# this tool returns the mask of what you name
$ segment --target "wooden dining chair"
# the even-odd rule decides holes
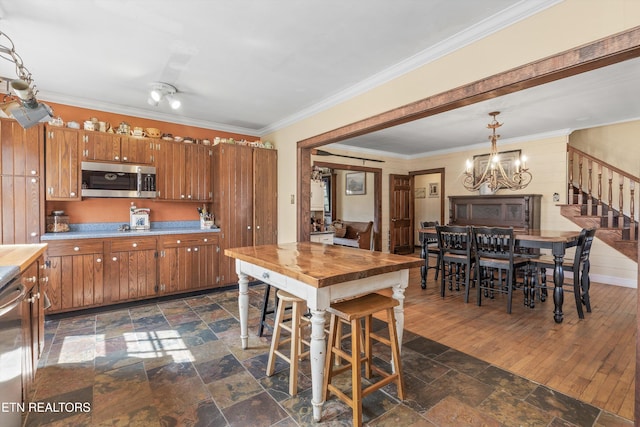
[[[429,237],[425,233],[421,240],[423,254],[425,261],[423,268],[422,266],[423,272],[422,277],[426,279],[429,268],[435,268],[435,275],[434,280],[436,280],[437,282],[440,269],[440,253],[437,242],[437,238]],[[421,228],[427,228],[439,226],[439,221],[424,221],[420,223]],[[436,257],[436,261],[435,266],[431,266],[429,260],[431,255],[432,256]],[[426,281],[422,285],[422,289],[426,289]]]
[[[448,283],[448,289],[452,291],[454,287],[456,291],[460,291],[460,285],[463,284],[464,288],[464,302],[468,303],[470,288],[470,279],[474,262],[472,251],[471,229],[467,226],[438,226],[436,227],[440,266],[441,272],[441,296],[445,298],[445,291]]]
[[[580,234],[573,259],[563,261],[563,270],[573,272],[573,280],[572,284],[573,288],[577,312],[580,319],[584,319],[583,304],[586,308],[587,312],[591,313],[590,294],[589,296],[590,282],[589,274],[590,266],[589,257],[591,248],[596,232],[596,228],[583,229]],[[536,272],[529,296],[529,306],[534,309],[536,296],[543,302],[546,298],[547,294],[546,277],[546,268],[555,269],[555,262],[553,256],[547,255],[542,255],[539,257],[531,260],[531,264],[536,268]],[[540,278],[540,284],[538,287],[538,270]]]
[[[486,297],[493,298],[495,293],[505,293],[507,297],[507,312],[511,314],[512,304],[512,296],[516,280],[516,270],[528,266],[530,258],[515,254],[514,228],[488,227],[473,227],[472,229],[472,237],[475,255],[477,286],[477,303],[480,307],[483,293]],[[524,280],[528,280],[529,275],[524,275]]]

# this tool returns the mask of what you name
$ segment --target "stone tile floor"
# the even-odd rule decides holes
[[[37,375],[32,399],[41,405],[26,413],[25,426],[325,426],[352,426],[352,410],[333,396],[324,404],[322,423],[314,423],[311,414],[310,370],[308,361],[302,362],[297,397],[288,395],[288,364],[279,360],[273,377],[264,376],[271,334],[259,338],[256,334],[264,287],[259,285],[250,288],[250,350],[240,349],[237,291],[231,290],[71,316],[52,317],[46,321],[46,345]],[[633,426],[632,422],[601,410],[418,335],[404,331],[402,359],[405,383],[405,401],[397,400],[394,384],[363,398],[363,423],[372,426]],[[376,347],[377,363],[387,364],[389,357],[387,349]],[[378,320],[377,328],[386,325]]]

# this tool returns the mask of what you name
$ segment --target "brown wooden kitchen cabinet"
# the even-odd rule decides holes
[[[23,129],[16,121],[7,119],[0,119],[0,198],[2,202],[0,208],[0,244],[40,243],[40,236],[43,231],[44,205],[41,200],[43,185],[41,174],[44,168],[43,157],[43,126],[39,125],[28,129]]]
[[[46,200],[81,200],[80,183],[80,173],[81,160],[79,138],[79,131],[73,129],[51,126],[47,126],[45,136],[45,162],[46,176],[45,180],[46,194]]]
[[[212,152],[211,147],[197,144],[188,144],[181,142],[166,141],[162,140],[155,143],[158,148],[154,154],[157,173],[156,185],[157,189],[157,198],[163,200],[197,201],[206,202],[211,201],[211,164]]]
[[[48,295],[51,302],[50,312],[61,312],[102,305],[105,301],[104,296],[104,278],[103,269],[104,251],[102,239],[80,239],[76,240],[52,241],[48,242],[47,260],[50,266],[49,270],[49,288]]]
[[[153,141],[147,138],[133,137],[109,133],[93,131],[81,131],[82,157],[84,161],[100,161],[117,162],[139,164],[152,164],[152,159]]]
[[[218,266],[219,262],[219,255],[218,236],[208,233],[198,234],[170,235],[159,237],[158,242],[159,256],[158,260],[159,274],[158,288],[159,293],[179,293],[204,288],[211,288],[217,286],[219,282]]]
[[[108,240],[105,244],[108,255],[106,259],[106,287],[109,294],[109,301],[113,303],[146,298],[156,295],[157,260],[156,237],[128,237]]]
[[[221,228],[220,243],[221,249],[237,247],[277,243],[277,151],[240,145],[220,144],[213,147],[213,160],[212,167],[214,175],[214,210],[217,225]],[[237,282],[234,259],[221,256],[220,271],[222,284],[229,284]]]
[[[22,365],[23,385],[23,401],[28,402],[33,391],[33,386],[38,363],[44,347],[44,292],[46,288],[46,274],[43,269],[44,265],[44,258],[41,256],[21,273],[21,278],[22,282],[27,288],[27,292],[26,297],[23,302],[24,306],[23,311],[23,361]]]

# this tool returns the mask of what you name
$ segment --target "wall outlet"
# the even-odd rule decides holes
[[[295,204],[295,196],[296,195],[292,194],[290,196],[290,204]]]

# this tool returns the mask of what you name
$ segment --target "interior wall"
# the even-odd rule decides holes
[[[335,170],[336,182],[336,219],[340,219],[346,221],[351,221],[366,222],[374,220],[374,211],[375,207],[374,200],[374,173],[366,173],[365,189],[366,193],[363,195],[346,195],[346,174],[354,172],[342,170]]]

